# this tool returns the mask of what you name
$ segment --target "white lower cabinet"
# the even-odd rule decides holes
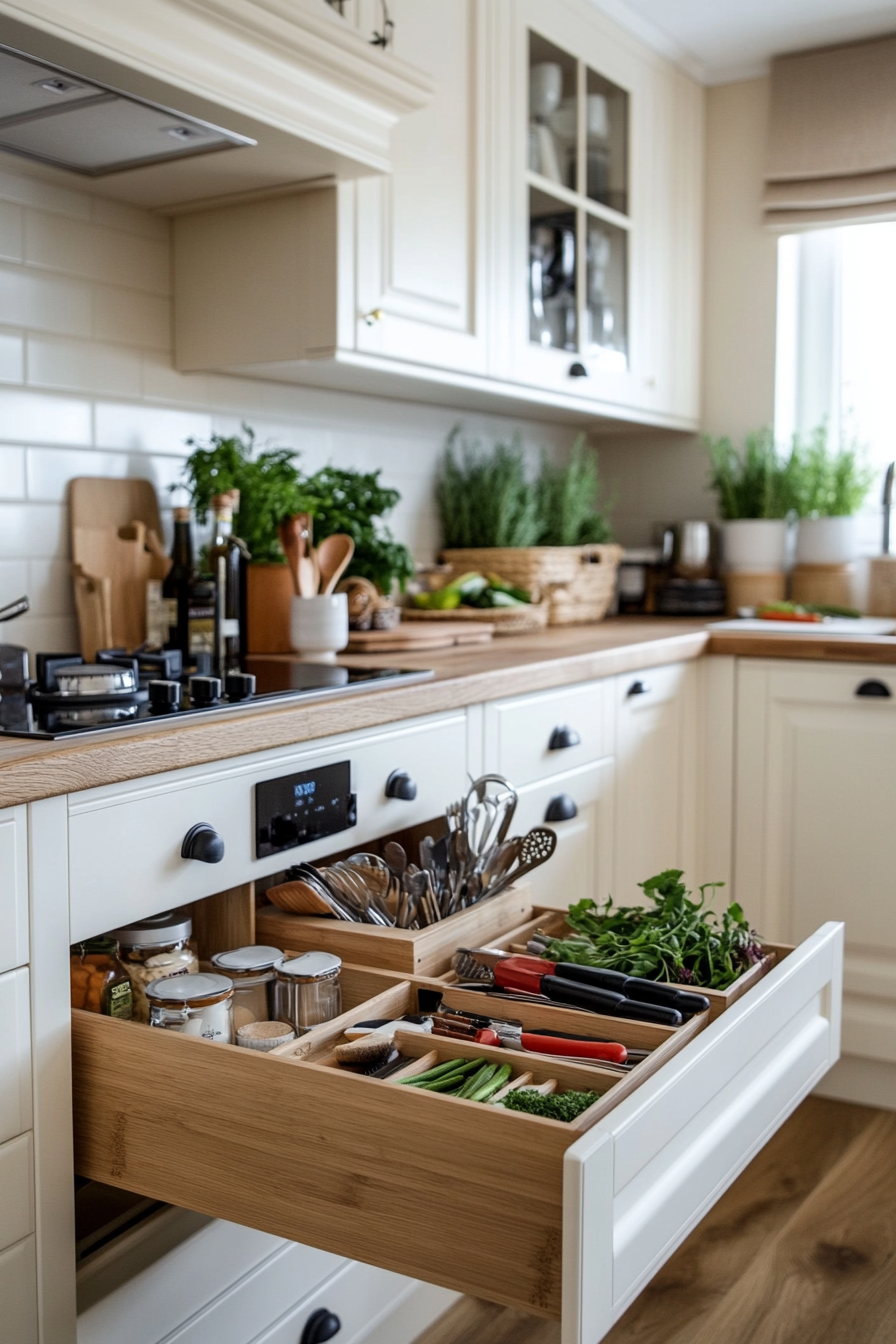
[[[768,937],[797,941],[824,919],[845,920],[846,944],[843,1054],[896,1067],[896,927],[892,915],[894,887],[893,819],[896,800],[896,669],[855,664],[830,665],[742,660],[738,671],[735,876],[737,897]],[[896,1092],[873,1094],[852,1098],[896,1105]]]
[[[2,1315],[0,1322],[0,1337],[12,1344],[38,1344],[37,1278],[36,1273],[36,1244],[34,1236],[29,1236],[0,1254],[0,1308]]]
[[[513,828],[514,832],[524,834],[533,827],[547,825],[557,833],[557,848],[550,861],[527,877],[534,904],[563,908],[588,897],[606,897],[612,880],[614,760],[608,758],[521,788]]]
[[[690,661],[615,678],[616,726],[616,797],[614,899],[621,904],[635,904],[640,896],[637,884],[664,869],[681,867],[687,876],[695,871],[697,790],[696,665]]]
[[[32,1119],[29,975],[27,968],[21,968],[0,976],[0,1143],[21,1134],[31,1128]]]
[[[26,810],[24,806],[0,810],[0,972],[23,965],[28,962],[28,926]]]

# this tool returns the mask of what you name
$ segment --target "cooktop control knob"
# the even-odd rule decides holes
[[[337,1315],[322,1307],[314,1312],[308,1319],[300,1338],[299,1344],[324,1344],[335,1336],[341,1329],[341,1322]]]
[[[218,677],[196,675],[190,678],[189,684],[191,703],[194,708],[210,707],[221,698],[221,682]]]
[[[236,702],[248,699],[255,695],[256,679],[254,675],[240,672],[231,672],[226,675],[225,682],[225,693],[228,701]]]
[[[180,708],[182,689],[179,681],[158,679],[148,681],[149,702],[152,712],[172,712]]]

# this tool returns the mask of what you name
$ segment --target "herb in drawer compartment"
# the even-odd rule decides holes
[[[763,956],[758,935],[751,929],[740,905],[733,903],[718,916],[708,905],[714,891],[723,883],[708,883],[700,887],[700,899],[694,899],[684,884],[681,870],[669,869],[639,884],[648,902],[646,906],[614,907],[611,897],[602,907],[587,898],[570,907],[566,920],[577,932],[568,939],[553,939],[544,954],[554,961],[563,961],[619,970],[633,976],[712,989],[725,989]]]

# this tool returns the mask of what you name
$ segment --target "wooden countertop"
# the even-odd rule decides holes
[[[557,627],[531,634],[497,638],[489,644],[404,655],[354,655],[342,660],[348,664],[436,670],[433,680],[404,687],[275,709],[247,708],[244,713],[192,724],[187,722],[101,735],[85,740],[36,743],[15,739],[0,741],[0,808],[349,732],[498,699],[696,658],[706,653],[759,657],[896,664],[896,637],[840,640],[790,634],[750,636],[731,632],[709,633],[705,622],[632,617],[612,619],[593,626]]]

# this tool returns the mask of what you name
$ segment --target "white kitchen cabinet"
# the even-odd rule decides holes
[[[29,1236],[0,1254],[0,1303],[2,1307],[2,1324],[3,1338],[15,1344],[39,1344],[36,1278],[36,1246],[34,1236]]]
[[[896,669],[855,664],[791,663],[742,659],[738,673],[735,871],[736,896],[766,936],[783,941],[800,938],[821,919],[836,918],[846,922],[844,1054],[883,1067],[875,1075],[888,1092],[852,1093],[851,1099],[894,1105],[892,1075],[896,1061],[896,925],[893,918],[894,877],[893,820],[896,797]]]
[[[696,717],[697,668],[693,663],[683,663],[620,676],[615,679],[616,725],[616,791],[614,899],[622,905],[639,901],[638,883],[667,868],[682,868],[687,878],[696,872],[697,750]]]
[[[549,825],[557,834],[557,848],[549,863],[534,871],[527,879],[534,904],[564,908],[582,899],[606,897],[612,884],[614,760],[608,758],[521,788],[513,829],[515,833],[524,834],[534,826]]]
[[[27,964],[28,958],[27,822],[25,808],[21,806],[0,811],[0,972]]]
[[[506,0],[497,7],[499,30],[495,48],[506,54],[494,69],[504,111],[495,233],[505,244],[500,257],[509,323],[496,365],[499,375],[604,408],[624,408],[636,416],[695,426],[699,412],[699,330],[702,162],[702,90],[693,82],[583,0],[560,0],[548,7],[536,0]]]

